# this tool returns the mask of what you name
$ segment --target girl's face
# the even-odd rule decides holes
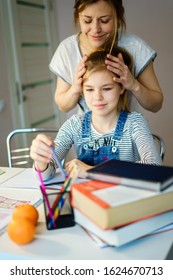
[[[105,116],[113,114],[116,114],[117,110],[118,103],[120,95],[123,94],[123,89],[121,85],[113,81],[113,74],[107,70],[101,70],[103,71],[99,71],[91,73],[88,79],[84,80],[83,85],[83,91],[86,103],[89,108],[92,112],[92,114],[98,115],[101,116]]]
[[[99,1],[99,2],[92,4],[88,5],[79,15],[79,21],[82,34],[83,38],[90,44],[92,48],[97,48],[101,46],[106,42],[109,37],[113,35],[114,31],[116,32],[115,27],[115,16],[116,18],[115,12],[109,4],[105,1]]]

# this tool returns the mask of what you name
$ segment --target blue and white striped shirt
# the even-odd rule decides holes
[[[142,163],[149,164],[161,165],[162,163],[160,158],[159,153],[156,147],[150,130],[148,124],[146,120],[142,114],[137,112],[129,113],[123,130],[123,135],[121,140],[118,144],[119,150],[119,159],[122,160]],[[82,127],[83,115],[74,115],[63,124],[58,133],[55,139],[55,150],[60,160],[66,157],[66,156],[73,144],[75,148],[77,159],[79,155],[82,148],[83,140],[81,136],[82,134]],[[114,145],[112,139],[114,132],[115,128],[107,134],[100,134],[93,128],[91,123],[91,134],[88,140],[88,146],[92,146],[96,150],[107,143],[110,145]],[[56,166],[54,159],[43,174],[44,179],[48,179],[48,178],[53,176]]]

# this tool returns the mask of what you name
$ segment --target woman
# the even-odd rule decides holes
[[[163,100],[163,95],[153,68],[153,61],[156,56],[156,52],[149,47],[143,40],[136,36],[125,33],[126,25],[124,15],[124,8],[121,0],[76,0],[74,7],[74,20],[76,24],[79,24],[80,32],[65,39],[58,47],[50,63],[50,68],[57,76],[57,85],[55,95],[55,101],[60,110],[67,112],[75,107],[78,102],[83,111],[87,111],[87,107],[82,96],[82,78],[86,70],[85,63],[89,55],[96,50],[103,49],[110,50],[106,60],[107,68],[115,74],[114,80],[122,84],[129,92],[129,99],[133,96],[132,100],[139,103],[145,109],[156,113],[161,108]],[[116,57],[111,56],[111,49],[114,44],[118,44],[119,46],[123,47],[132,55],[133,59],[134,67],[131,72],[125,64],[122,57],[121,53]],[[136,109],[137,104],[134,103],[131,109]]]

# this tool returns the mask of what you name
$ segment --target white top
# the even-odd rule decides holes
[[[71,85],[73,82],[75,70],[77,66],[80,62],[82,58],[82,53],[81,55],[80,47],[78,41],[78,33],[63,40],[59,45],[51,61],[49,66],[51,71],[62,79],[67,83]],[[119,46],[124,48],[132,55],[133,59],[134,66],[132,72],[136,78],[141,74],[146,67],[157,55],[155,51],[143,40],[137,36],[131,34],[125,33],[119,41],[118,44]],[[81,97],[80,103],[85,110],[88,108]]]

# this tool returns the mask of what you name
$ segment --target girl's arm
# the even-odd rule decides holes
[[[38,169],[42,172],[46,169],[53,155],[50,149],[51,144],[52,145],[54,146],[54,143],[50,136],[48,136],[44,134],[38,134],[34,140],[33,139],[32,144],[30,148],[30,156],[33,160],[34,162],[34,166],[36,170]]]
[[[133,129],[132,127],[133,133],[132,131],[133,138],[137,148],[140,158],[140,163],[151,164],[157,165],[161,165],[162,163],[159,152],[154,142],[154,140],[152,134],[150,130],[146,119],[140,114],[133,122]]]

